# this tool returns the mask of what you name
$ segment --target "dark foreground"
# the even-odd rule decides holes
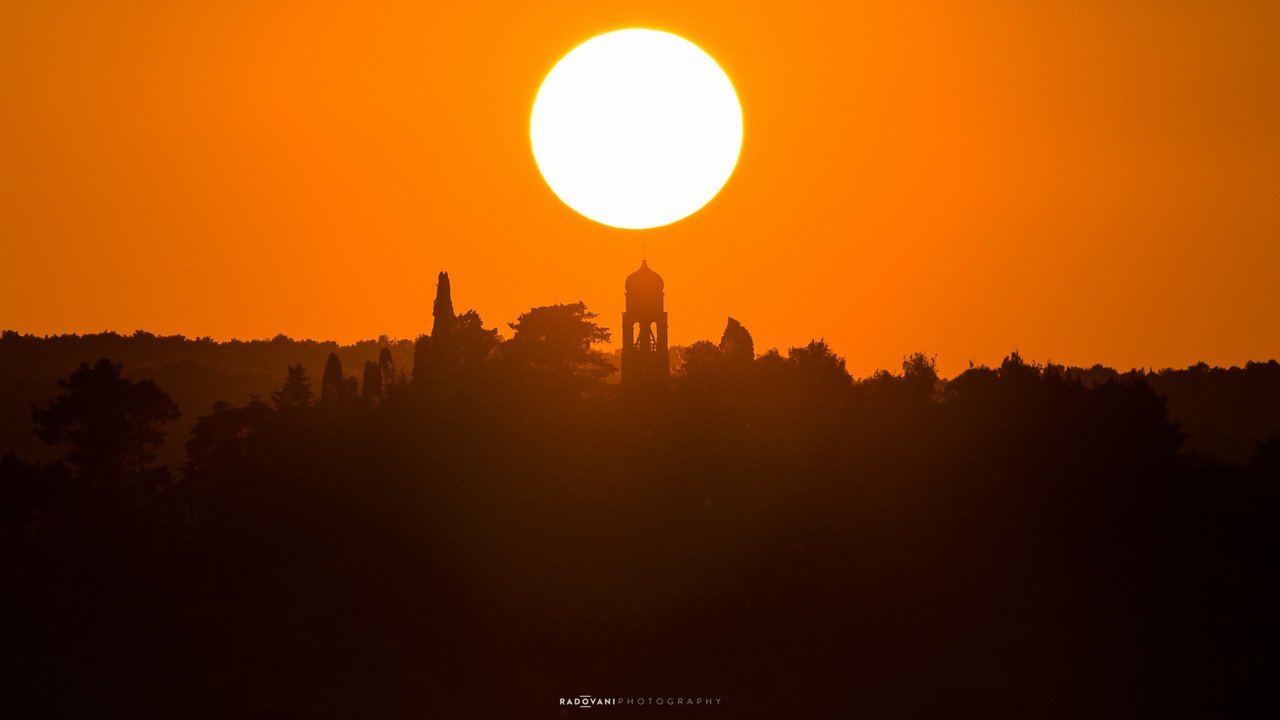
[[[15,717],[587,717],[1273,717],[1275,674],[1278,443],[1263,443],[1250,464],[1226,464],[1187,455],[1160,397],[1138,379],[1091,385],[1014,361],[943,384],[921,363],[901,375],[851,385],[834,358],[814,347],[735,368],[714,357],[691,367],[671,391],[641,398],[571,387],[547,376],[500,373],[445,383],[391,386],[377,400],[348,398],[318,404],[225,406],[196,425],[187,465],[173,475],[5,461],[3,702]],[[581,695],[653,699],[654,705],[566,710],[558,702]],[[719,707],[656,706],[658,698],[720,698]]]

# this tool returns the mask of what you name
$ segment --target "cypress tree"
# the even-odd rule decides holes
[[[341,400],[347,391],[341,363],[336,353],[330,353],[326,362],[322,378],[320,401],[324,403]]]

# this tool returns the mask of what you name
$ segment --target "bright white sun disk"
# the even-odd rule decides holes
[[[742,111],[730,80],[712,58],[691,42],[670,33],[641,29],[629,29],[603,34],[583,43],[561,59],[544,80],[534,104],[530,129],[534,157],[543,176],[559,199],[584,216],[615,228],[640,229],[670,224],[697,211],[717,194],[735,168],[742,141]]]

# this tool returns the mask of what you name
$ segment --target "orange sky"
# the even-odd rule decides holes
[[[444,3],[78,2],[0,4],[0,240],[4,247],[0,326],[38,334],[116,329],[246,338],[287,335],[348,341],[385,334],[409,338],[427,330],[436,271],[450,271],[458,308],[476,307],[489,324],[502,326],[531,305],[584,300],[617,332],[624,276],[638,265],[641,233],[648,237],[650,264],[666,278],[673,344],[717,338],[730,313],[750,328],[760,350],[826,336],[858,375],[897,364],[910,351],[935,353],[947,374],[1019,349],[1026,358],[1127,367],[1235,364],[1280,353],[1280,3],[1216,1],[879,3],[603,2]],[[529,148],[527,119],[540,81],[561,55],[595,34],[632,25],[667,30],[692,40],[716,58],[734,81],[744,108],[745,140],[737,171],[716,200],[689,219],[651,231],[622,231],[591,223],[560,204],[539,176]]]

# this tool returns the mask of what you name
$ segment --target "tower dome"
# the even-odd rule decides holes
[[[661,276],[649,268],[646,261],[642,261],[640,268],[626,277],[625,284],[625,291],[626,307],[629,311],[650,314],[661,313],[663,306],[664,282]]]
[[[646,260],[642,260],[640,268],[626,277],[625,288],[628,293],[635,292],[641,293],[652,292],[662,292],[664,288],[664,282],[661,276],[649,268]]]

